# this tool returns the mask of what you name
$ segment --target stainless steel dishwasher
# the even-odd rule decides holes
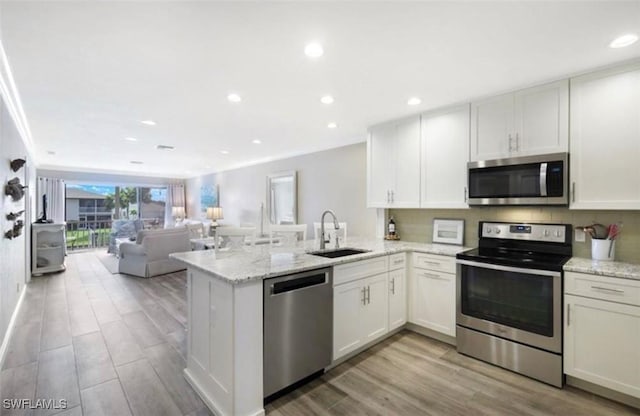
[[[325,268],[264,280],[263,286],[264,294],[264,394],[265,398],[329,366],[332,360],[333,308],[332,268]]]

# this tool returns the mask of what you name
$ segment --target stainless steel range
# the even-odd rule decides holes
[[[479,222],[479,247],[457,255],[457,348],[459,352],[523,374],[558,387],[563,386],[562,351],[562,266],[572,256],[571,225],[561,224],[535,224]]]

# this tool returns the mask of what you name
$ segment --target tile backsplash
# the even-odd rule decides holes
[[[476,207],[468,209],[390,209],[389,214],[395,218],[397,231],[401,239],[407,241],[432,243],[433,218],[458,219],[465,219],[465,228],[464,245],[470,247],[477,247],[478,233],[478,222],[482,220],[570,224],[575,227],[595,223],[609,224],[619,222],[623,223],[622,234],[617,238],[615,260],[625,262],[640,264],[640,211],[592,211],[572,210],[562,207]],[[573,250],[574,256],[591,258],[591,242],[588,235],[585,242],[573,242]]]

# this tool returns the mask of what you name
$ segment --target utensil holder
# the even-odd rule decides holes
[[[591,247],[592,255],[592,259],[600,261],[613,261],[615,257],[615,240],[601,239],[592,239],[592,249]]]

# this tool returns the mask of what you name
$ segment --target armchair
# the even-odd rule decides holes
[[[109,239],[108,253],[117,254],[118,250],[116,239],[130,238],[135,238],[138,232],[139,231],[143,230],[144,224],[142,220],[114,220],[112,224],[112,228]]]

